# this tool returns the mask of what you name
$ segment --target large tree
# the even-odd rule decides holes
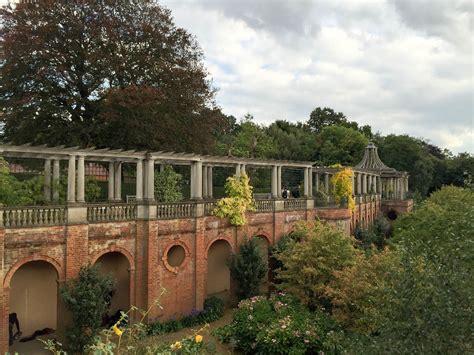
[[[4,53],[0,73],[0,102],[4,127],[4,139],[20,143],[31,141],[36,143],[94,145],[110,144],[110,137],[104,137],[104,122],[112,129],[126,129],[128,135],[139,137],[125,139],[132,145],[142,140],[142,148],[158,149],[163,140],[141,136],[153,133],[170,136],[177,134],[182,127],[188,128],[182,139],[185,149],[188,140],[214,133],[213,90],[206,70],[203,65],[203,54],[194,37],[184,30],[175,26],[169,10],[150,0],[114,1],[77,0],[65,1],[44,0],[36,2],[19,3],[15,8],[5,7],[0,10],[1,25],[0,38]],[[150,107],[141,110],[142,116],[134,115],[128,108],[143,105]],[[198,130],[197,122],[204,122],[205,133]],[[131,86],[136,88],[135,92],[121,92]],[[124,126],[118,123],[129,120],[135,121]],[[208,142],[203,142],[202,150],[209,146]],[[119,107],[110,107],[110,101]]]

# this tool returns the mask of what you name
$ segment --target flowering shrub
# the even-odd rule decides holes
[[[343,206],[346,204],[352,211],[355,206],[355,202],[353,197],[352,184],[352,179],[353,173],[352,169],[347,167],[342,167],[339,163],[330,167],[341,169],[337,173],[332,176],[331,179],[332,192],[336,202],[339,206]]]
[[[297,354],[316,353],[320,351],[331,351],[335,349],[330,339],[338,328],[325,314],[318,312],[311,312],[292,297],[283,293],[279,293],[268,298],[261,296],[254,297],[240,302],[234,316],[232,323],[213,332],[223,341],[233,343],[246,354]]]
[[[250,212],[255,211],[255,203],[252,196],[253,189],[249,182],[249,177],[245,174],[243,174],[239,177],[229,177],[226,182],[225,187],[227,197],[225,197],[217,201],[217,205],[213,211],[213,215],[222,218],[228,217],[232,225],[239,226],[246,224],[246,212]]]

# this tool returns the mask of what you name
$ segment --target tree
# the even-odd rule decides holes
[[[379,302],[384,320],[378,330],[380,334],[374,338],[380,354],[396,348],[398,353],[471,353],[474,347],[474,342],[471,329],[474,319],[472,310],[474,306],[474,277],[472,272],[474,249],[473,223],[474,219],[474,191],[455,187],[444,187],[439,191],[435,192],[414,212],[404,216],[396,222],[393,241],[401,262],[401,271],[389,280],[390,286],[387,292],[387,298],[392,302]]]
[[[259,248],[259,246],[255,236],[241,243],[239,250],[239,253],[232,258],[229,264],[230,271],[232,279],[238,283],[238,296],[243,299],[258,295],[261,282],[267,272],[267,267]]]
[[[362,134],[356,130],[340,126],[330,126],[323,129],[317,138],[320,143],[320,161],[325,165],[341,164],[347,166],[355,166],[362,158],[364,153],[364,149],[368,143],[368,139]]]
[[[102,274],[98,266],[86,266],[81,268],[77,278],[67,281],[65,285],[60,289],[61,296],[67,308],[71,311],[73,324],[66,332],[67,343],[70,350],[74,353],[82,353],[86,351],[87,346],[92,344],[94,338],[99,332],[103,317],[106,313],[110,304],[109,296],[113,288],[113,282],[110,276]]]
[[[158,172],[155,176],[155,196],[158,202],[176,202],[181,200],[183,196],[182,197],[181,187],[182,175],[175,172],[171,165],[165,165],[163,171]]]
[[[314,132],[319,133],[326,127],[337,125],[354,128],[357,129],[357,123],[349,123],[345,115],[341,112],[336,112],[331,108],[326,107],[322,108],[318,107],[311,112],[310,117],[307,123]]]
[[[418,140],[407,135],[387,135],[380,143],[378,147],[381,160],[387,165],[400,171],[406,171],[410,174],[409,181],[409,186],[411,191],[417,191],[426,196],[432,184],[434,169],[434,157],[425,149],[423,144]]]
[[[333,226],[318,222],[312,223],[307,222],[297,225],[297,233],[304,236],[299,243],[290,243],[286,249],[275,256],[284,266],[277,271],[277,278],[281,283],[277,287],[295,296],[313,309],[318,308],[326,309],[332,307],[325,293],[328,286],[334,279],[334,273],[352,265],[356,262],[356,257],[359,252],[354,247],[354,240],[344,234]]]
[[[0,10],[2,25],[0,36],[4,56],[0,72],[0,104],[3,112],[4,138],[17,143],[27,142],[89,146],[109,144],[115,146],[125,143],[128,148],[141,148],[158,149],[163,142],[163,135],[174,136],[183,128],[180,141],[174,140],[173,149],[196,148],[190,142],[202,142],[201,147],[205,152],[207,141],[203,136],[214,134],[221,124],[215,124],[213,97],[214,93],[203,64],[203,54],[194,37],[174,24],[169,10],[150,0],[112,2],[87,0],[62,2],[46,0],[37,2],[20,2],[15,8],[5,7]],[[116,134],[121,131],[120,141],[111,139],[110,130]]]
[[[231,156],[254,158],[268,158],[272,156],[275,150],[275,146],[273,140],[266,134],[266,130],[264,126],[255,123],[252,115],[247,114],[240,122],[238,126],[231,133],[233,138],[229,139],[225,139],[219,146],[219,153]]]

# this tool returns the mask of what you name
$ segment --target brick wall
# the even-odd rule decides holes
[[[128,259],[130,268],[130,302],[143,309],[149,308],[158,297],[163,309],[153,306],[148,319],[179,317],[189,313],[193,308],[201,310],[206,297],[207,273],[207,251],[216,240],[226,240],[232,251],[236,252],[244,239],[249,236],[258,235],[265,237],[271,245],[278,241],[282,235],[291,232],[298,221],[305,220],[312,220],[317,217],[336,225],[349,235],[352,221],[356,219],[348,210],[336,209],[316,209],[318,210],[262,213],[253,213],[248,215],[248,225],[241,227],[232,227],[228,220],[214,217],[204,217],[174,220],[143,220],[86,224],[76,224],[64,226],[29,228],[0,229],[0,253],[3,269],[0,291],[0,354],[8,350],[8,327],[7,320],[11,278],[16,270],[27,262],[34,260],[43,260],[52,264],[57,270],[60,283],[76,277],[81,266],[95,263],[99,257],[109,252],[117,252],[122,254]],[[178,267],[171,267],[167,262],[167,252],[175,245],[181,245],[185,251],[184,262]],[[357,210],[357,218],[367,210],[365,206]],[[58,318],[66,317],[63,310],[60,306]],[[62,319],[58,319],[58,327],[63,327],[66,322]],[[370,211],[372,215],[378,210],[375,204]],[[163,288],[168,291],[160,297]],[[58,329],[58,333],[62,333],[62,329]]]

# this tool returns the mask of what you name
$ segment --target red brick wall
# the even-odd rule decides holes
[[[266,236],[270,244],[274,244],[284,234],[292,231],[296,222],[303,220],[312,220],[317,216],[334,224],[350,234],[351,215],[348,210],[338,209],[319,210],[261,213],[248,214],[248,225],[241,227],[232,227],[228,220],[214,217],[204,217],[189,219],[150,221],[144,220],[33,228],[0,229],[0,253],[4,269],[0,298],[0,354],[8,350],[8,328],[7,321],[8,313],[9,283],[16,269],[30,260],[44,260],[53,264],[58,271],[59,282],[63,282],[76,276],[81,266],[94,263],[102,255],[108,252],[120,252],[130,261],[130,303],[147,310],[157,298],[164,309],[153,306],[148,319],[179,317],[189,313],[193,308],[202,309],[206,295],[207,253],[213,242],[223,239],[228,242],[233,252],[237,251],[240,244],[247,237],[254,235]],[[176,269],[167,264],[166,253],[174,245],[181,245],[186,251],[184,262]],[[366,207],[361,207],[356,213],[364,213]],[[163,288],[167,290],[166,294],[160,296]]]

